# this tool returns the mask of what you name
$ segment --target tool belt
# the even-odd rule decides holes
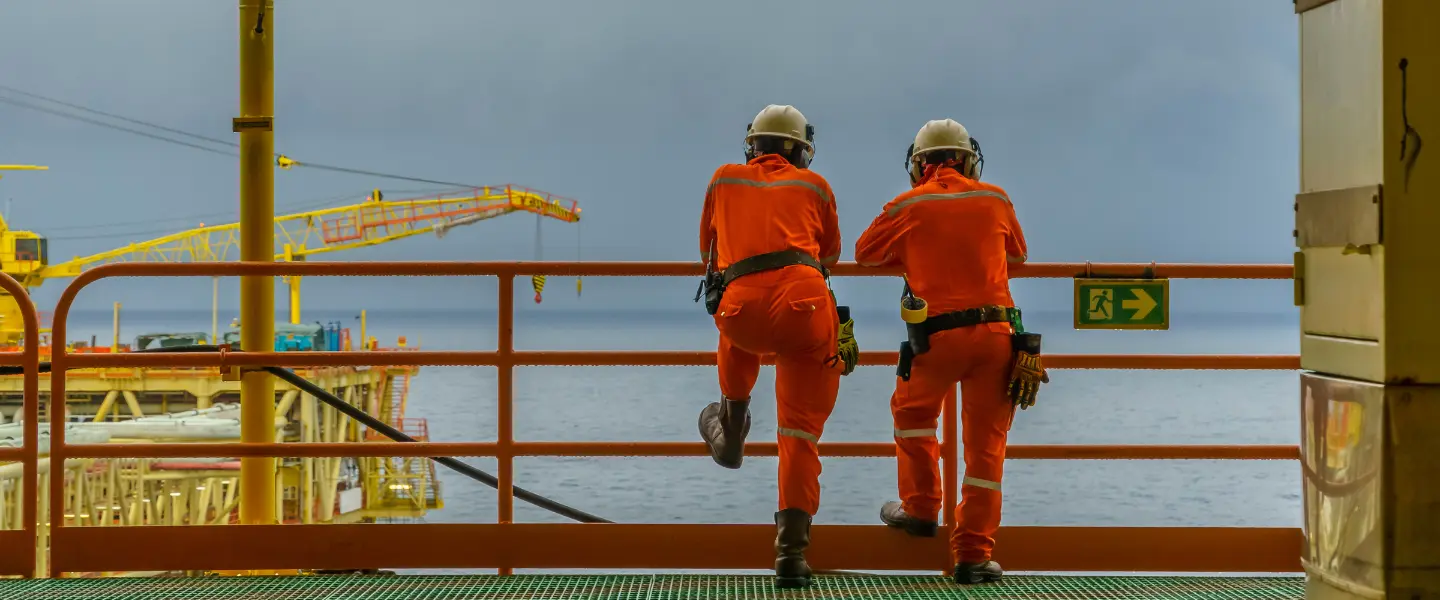
[[[1011,322],[1018,311],[1013,308],[992,305],[946,313],[928,318],[920,325],[924,333],[928,336],[947,330],[995,322]]]
[[[1016,322],[1020,313],[1019,309],[993,305],[945,313],[931,317],[920,323],[906,323],[908,340],[902,343],[897,371],[897,375],[904,380],[909,381],[911,363],[915,356],[925,354],[930,349],[929,336],[944,331],[988,323],[1003,322]]]
[[[738,278],[760,272],[774,270],[794,265],[803,265],[811,267],[820,272],[823,277],[828,278],[829,272],[812,256],[799,250],[783,250],[749,257],[735,262],[723,271],[707,273],[697,293],[696,302],[703,293],[707,314],[716,315],[725,287]]]

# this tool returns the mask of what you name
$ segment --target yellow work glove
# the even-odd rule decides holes
[[[841,375],[847,375],[853,372],[858,362],[859,356],[858,344],[855,339],[853,331],[854,324],[853,319],[848,318],[848,314],[844,316],[846,320],[840,323],[839,328],[837,351],[840,360],[844,362],[844,368]]]
[[[1049,377],[1041,362],[1040,356],[1028,352],[1018,351],[1016,355],[1008,388],[1008,393],[1013,403],[1023,410],[1034,405],[1040,384],[1049,382]]]
[[[837,354],[835,358],[844,362],[843,375],[847,375],[853,372],[858,362],[859,354],[858,344],[855,339],[853,329],[854,325],[848,306],[840,306],[836,300],[833,290],[829,290],[832,301],[836,306],[839,325],[837,340]]]

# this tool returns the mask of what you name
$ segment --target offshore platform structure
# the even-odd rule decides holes
[[[65,427],[68,437],[90,443],[225,441],[241,439],[239,385],[213,368],[150,369],[68,369],[64,416],[40,427]],[[240,461],[231,459],[164,459],[74,460],[52,470],[44,437],[39,460],[40,489],[47,489],[52,476],[64,478],[66,515],[50,515],[48,503],[40,503],[40,523],[62,519],[71,526],[231,524],[241,503]],[[472,188],[439,197],[387,200],[376,189],[361,203],[274,217],[275,261],[298,261],[317,254],[377,245],[428,233],[443,236],[452,228],[519,212],[574,223],[581,214],[575,201],[512,185]],[[283,461],[277,467],[277,485],[270,503],[278,521],[290,523],[342,523],[415,519],[444,506],[434,462],[413,458],[317,458]],[[91,267],[118,262],[204,262],[237,260],[240,241],[238,223],[200,227],[56,264],[50,263],[48,241],[36,232],[15,230],[0,216],[0,269],[30,290],[50,279],[75,277]],[[408,365],[296,369],[304,377],[345,402],[418,441],[429,440],[426,419],[405,417],[411,380],[419,369]],[[385,439],[285,382],[276,383],[273,424],[279,438],[302,442],[365,442]],[[20,529],[23,523],[19,464],[0,464],[0,529]],[[129,352],[150,344],[221,343],[217,324],[210,333],[168,333],[140,335],[134,348],[121,343],[117,334],[109,347],[73,345],[76,352]],[[0,298],[0,349],[15,350],[24,331],[16,300],[6,294]],[[299,277],[290,277],[289,329],[277,327],[277,338],[300,338],[312,333],[301,326]],[[0,376],[0,409],[15,409],[22,400],[21,376]],[[294,348],[352,351],[348,330],[321,328],[327,344]],[[20,444],[20,424],[7,422],[7,411],[0,411],[0,447]],[[362,309],[358,351],[381,349],[367,333]],[[48,530],[43,527],[38,538],[38,566],[45,568]],[[40,348],[42,355],[71,344],[56,338]],[[1,170],[42,170],[46,167],[0,165]],[[537,299],[544,280],[535,280]]]
[[[1300,192],[1295,199],[1295,302],[1301,313],[1301,459],[1303,467],[1308,598],[1434,598],[1440,586],[1440,446],[1440,311],[1436,307],[1440,276],[1440,170],[1433,166],[1440,150],[1423,148],[1440,142],[1440,3],[1433,0],[1296,0],[1300,25],[1301,129]]]

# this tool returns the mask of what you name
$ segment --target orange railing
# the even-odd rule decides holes
[[[18,574],[28,576],[34,573],[36,566],[36,557],[38,509],[38,469],[39,377],[40,321],[38,312],[26,289],[10,276],[0,272],[0,287],[18,304],[23,323],[23,344],[19,352],[11,351],[0,352],[0,366],[19,366],[24,369],[22,403],[17,415],[23,420],[21,446],[17,448],[0,448],[0,462],[18,461],[22,463],[22,527],[16,530],[0,530],[0,574]]]
[[[66,289],[55,311],[54,336],[63,340],[70,307],[81,289],[101,278],[148,276],[498,276],[498,348],[494,351],[263,352],[74,354],[57,352],[52,360],[55,372],[84,367],[203,367],[418,365],[493,366],[498,370],[498,437],[494,443],[348,443],[65,445],[62,427],[53,432],[51,459],[135,457],[281,457],[486,456],[498,459],[498,524],[172,526],[168,527],[72,527],[56,516],[51,524],[51,572],[303,568],[562,568],[766,569],[771,566],[773,525],[513,524],[513,459],[530,456],[706,456],[702,442],[518,442],[513,436],[513,373],[516,366],[715,365],[714,352],[516,351],[513,345],[514,277],[522,275],[699,276],[700,265],[681,263],[578,263],[392,262],[350,263],[111,264],[81,274]],[[999,559],[1014,570],[1299,572],[1302,532],[1293,528],[1087,527],[1006,527],[999,533]],[[811,559],[816,566],[833,569],[941,569],[949,562],[945,538],[912,539],[881,526],[816,525]],[[1015,446],[1008,456],[1021,459],[1297,459],[1296,446],[1151,445]],[[1246,356],[1046,355],[1052,368],[1174,369],[1298,369],[1296,356]],[[1071,277],[1095,270],[1110,275],[1139,275],[1149,269],[1158,278],[1292,278],[1291,266],[1252,265],[1034,264],[1015,269],[1012,277]],[[957,465],[955,398],[947,399],[943,446],[946,503],[956,502]],[[894,457],[894,443],[821,443],[823,456]],[[894,276],[898,273],[846,264],[832,270],[836,276]],[[52,478],[51,516],[64,515],[63,479]],[[896,352],[863,352],[861,365],[895,364]],[[746,445],[751,456],[776,456],[775,442]],[[52,377],[51,399],[65,397],[65,377]],[[405,546],[404,554],[375,550]],[[25,496],[31,506],[38,498],[30,488]]]

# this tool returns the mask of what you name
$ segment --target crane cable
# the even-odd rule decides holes
[[[33,110],[137,135],[148,138],[227,156],[238,157],[238,151],[218,149],[72,114],[12,98],[0,96],[0,103]],[[94,109],[0,84],[0,90],[90,113],[199,140],[238,149],[239,143],[198,134],[145,121]],[[389,179],[431,184],[462,188],[477,188],[482,186],[379,172],[318,163],[297,161],[279,153],[274,153],[276,167],[287,170],[296,166],[319,170]]]
[[[179,145],[224,156],[239,157],[238,151],[218,149],[64,112],[47,107],[0,95],[0,103],[28,109],[137,135],[155,140]],[[194,133],[96,109],[0,84],[0,90],[67,107],[72,109],[151,128],[230,148],[239,148],[239,143]],[[297,166],[311,169],[459,188],[477,189],[484,186],[407,176],[319,163],[297,161],[279,153],[274,153],[275,165],[285,171]],[[532,285],[536,293],[535,302],[540,303],[545,280],[545,276],[532,276]],[[539,258],[539,217],[537,213],[537,261]],[[576,288],[578,297],[581,291],[581,279],[577,276]],[[579,234],[577,229],[577,262],[579,258]],[[84,236],[70,236],[83,239]]]

